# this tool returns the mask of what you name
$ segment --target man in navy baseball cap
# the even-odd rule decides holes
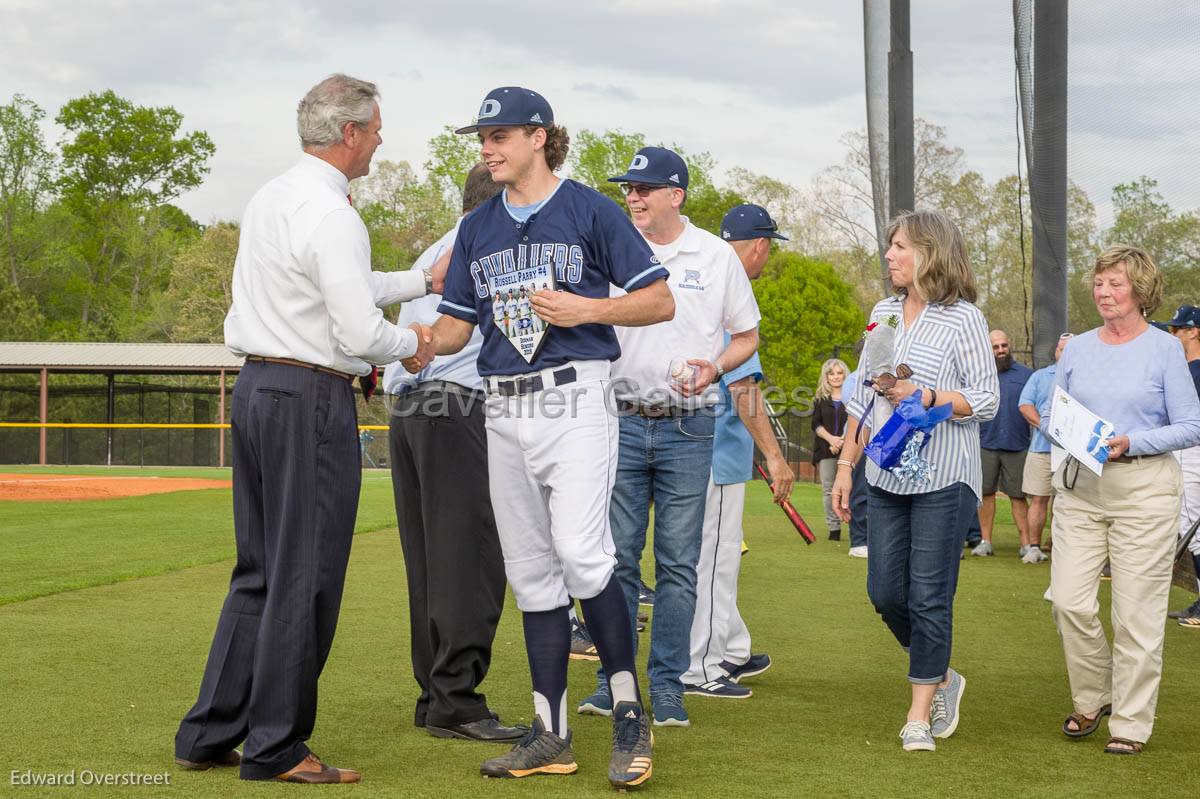
[[[624,174],[609,178],[607,182],[612,182],[655,187],[668,186],[686,190],[688,186],[689,177],[686,163],[678,154],[666,148],[649,146],[638,150]]]
[[[474,123],[454,130],[456,134],[475,133],[482,127],[519,126],[531,125],[550,128],[554,122],[551,106],[546,99],[536,92],[522,87],[500,87],[489,92],[482,103]]]
[[[764,207],[754,204],[743,204],[733,207],[723,218],[720,235],[723,240],[731,244],[741,260],[750,280],[755,280],[760,276],[770,254],[771,239],[787,241],[787,237],[778,232],[778,226]]]
[[[1170,328],[1200,328],[1200,308],[1189,304],[1182,304],[1177,310],[1173,318],[1165,324]]]
[[[721,227],[721,238],[726,241],[742,241],[763,238],[788,241],[787,237],[778,233],[778,226],[764,207],[754,204],[743,204],[734,207],[724,216]]]

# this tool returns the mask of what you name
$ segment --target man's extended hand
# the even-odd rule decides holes
[[[446,252],[440,257],[435,262],[430,268],[432,280],[432,293],[439,294],[444,293],[445,280],[449,267],[453,250],[451,248],[447,248]]]
[[[433,343],[433,333],[431,327],[417,323],[413,323],[408,327],[417,335],[417,352],[408,358],[402,359],[401,363],[408,372],[415,374],[433,361],[435,354]]]
[[[794,481],[794,476],[790,467],[782,457],[778,456],[767,459],[767,469],[770,478],[773,495],[773,501],[777,504],[781,503],[789,497]]]
[[[572,327],[593,322],[594,318],[593,314],[597,300],[580,296],[566,291],[553,291],[546,289],[533,293],[531,302],[534,310],[543,321],[561,327]]]

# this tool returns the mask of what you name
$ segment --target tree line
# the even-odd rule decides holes
[[[183,116],[173,108],[140,106],[107,90],[70,100],[54,116],[63,136],[49,145],[41,132],[46,111],[21,94],[0,107],[0,303],[0,340],[221,342],[238,234],[236,220],[201,226],[173,202],[205,181],[215,146],[205,131],[185,131]],[[650,142],[640,132],[573,130],[566,174],[624,203],[609,176],[623,172],[638,147],[662,143],[680,152],[688,163],[691,183],[684,211],[696,225],[715,233],[726,209],[745,201],[766,205],[791,241],[777,246],[755,290],[763,316],[761,354],[769,380],[787,391],[816,384],[820,362],[834,354],[849,361],[866,312],[883,294],[865,131],[844,134],[845,158],[819,173],[808,186],[798,186],[736,166],[722,170],[710,152],[689,152],[673,143]],[[962,227],[979,284],[979,304],[992,326],[1007,329],[1018,353],[1029,354],[1032,307],[1032,233],[1027,191],[1017,174],[990,181],[968,167],[964,151],[947,141],[944,128],[919,119],[916,128],[916,205],[946,210]],[[1112,189],[1113,225],[1100,228],[1092,200],[1074,183],[1068,188],[1069,325],[1076,332],[1098,324],[1085,277],[1103,244],[1119,241],[1146,247],[1167,275],[1167,297],[1157,318],[1166,318],[1178,303],[1200,301],[1200,213],[1172,209],[1150,177],[1139,176]],[[478,158],[477,143],[446,128],[431,139],[420,171],[407,161],[381,161],[351,189],[370,235],[375,269],[404,269],[460,215],[462,178]]]

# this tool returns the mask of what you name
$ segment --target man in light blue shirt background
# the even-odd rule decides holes
[[[1041,538],[1049,512],[1053,494],[1050,460],[1051,442],[1040,430],[1041,414],[1048,409],[1053,392],[1058,361],[1071,334],[1067,333],[1062,335],[1058,341],[1053,355],[1055,363],[1033,373],[1022,390],[1018,402],[1018,408],[1022,416],[1033,428],[1023,473],[1022,488],[1028,499],[1028,548],[1022,558],[1024,563],[1036,563],[1047,559],[1041,547]]]

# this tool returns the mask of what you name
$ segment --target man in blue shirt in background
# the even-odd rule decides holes
[[[1018,403],[1019,412],[1033,428],[1031,440],[1025,462],[1022,485],[1023,492],[1028,498],[1028,547],[1021,559],[1030,564],[1044,561],[1047,557],[1041,548],[1041,537],[1048,514],[1053,494],[1050,460],[1051,442],[1039,429],[1042,414],[1049,405],[1053,392],[1058,361],[1067,342],[1073,334],[1067,333],[1062,335],[1058,341],[1053,355],[1054,363],[1033,373],[1021,391]]]
[[[795,478],[776,440],[758,382],[764,377],[757,352],[721,378],[721,400],[715,426],[711,473],[708,487],[697,575],[696,608],[690,632],[690,664],[682,679],[686,694],[720,698],[749,698],[753,692],[739,682],[763,673],[772,665],[767,653],[752,654],[750,633],[737,607],[737,587],[743,543],[742,525],[746,483],[752,479],[755,444],[763,452],[775,502],[787,500]],[[751,282],[760,276],[771,252],[771,239],[786,240],[764,207],[748,204],[733,207],[723,218],[720,237],[732,245]]]
[[[980,425],[980,441],[983,467],[982,502],[978,514],[983,539],[971,552],[977,556],[989,556],[993,554],[991,539],[996,506],[996,492],[1000,487],[1011,500],[1013,518],[1020,535],[1020,556],[1024,556],[1028,548],[1027,505],[1022,489],[1022,479],[1030,432],[1028,425],[1018,409],[1019,396],[1033,371],[1012,358],[1010,341],[1006,333],[999,329],[991,331],[990,337],[1000,383],[1000,404],[995,418]]]

